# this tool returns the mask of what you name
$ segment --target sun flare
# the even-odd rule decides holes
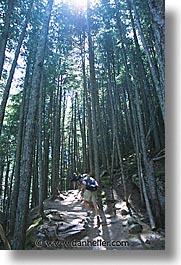
[[[54,0],[55,4],[58,4],[62,2],[69,4],[72,6],[74,6],[76,8],[85,9],[87,8],[87,4],[88,0]]]

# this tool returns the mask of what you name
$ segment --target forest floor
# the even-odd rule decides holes
[[[144,223],[139,216],[130,217],[127,207],[123,201],[119,203],[119,210],[116,211],[116,215],[112,216],[103,212],[100,213],[101,218],[101,222],[97,224],[97,218],[95,218],[93,213],[88,218],[81,199],[78,194],[78,190],[71,190],[64,193],[58,198],[53,201],[47,199],[44,204],[44,211],[46,218],[42,220],[37,211],[36,208],[30,213],[29,220],[29,227],[27,231],[26,249],[69,249],[108,250],[148,250],[152,249],[159,250],[163,250],[165,246],[164,231],[151,231],[149,225]],[[136,219],[136,226],[134,223],[134,219]]]

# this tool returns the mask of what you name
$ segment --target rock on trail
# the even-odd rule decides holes
[[[101,222],[97,224],[97,220],[92,212],[90,217],[88,217],[80,197],[77,190],[71,190],[61,194],[61,197],[54,200],[48,199],[44,202],[44,214],[46,218],[42,219],[38,212],[38,208],[31,210],[29,216],[29,226],[26,233],[26,249],[72,249],[107,250],[114,250],[155,249],[164,249],[165,241],[164,234],[152,231],[148,225],[142,222],[138,216],[130,216],[127,208],[124,202],[120,201],[116,214],[112,216],[103,212],[100,213],[101,218]]]

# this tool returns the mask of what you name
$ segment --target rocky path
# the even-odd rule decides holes
[[[47,200],[44,205],[46,218],[43,221],[36,211],[30,213],[30,225],[27,231],[27,238],[26,249],[78,249],[101,250],[133,250],[139,249],[143,250],[150,249],[164,249],[164,233],[156,232],[151,231],[149,226],[142,222],[138,216],[130,217],[124,202],[118,203],[117,207],[116,216],[112,216],[101,212],[101,222],[99,225],[93,213],[88,218],[82,202],[78,195],[78,190],[74,191],[69,191],[60,195],[60,198],[55,200],[56,201]]]

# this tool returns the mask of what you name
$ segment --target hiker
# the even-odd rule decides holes
[[[79,193],[81,191],[82,187],[83,174],[82,176],[79,172],[78,177],[78,181],[77,181]]]
[[[79,178],[75,172],[72,177],[71,181],[73,184],[73,189],[75,190],[77,188],[77,184],[79,180]]]
[[[99,214],[98,213],[97,196],[98,183],[97,182],[92,176],[88,175],[84,176],[82,182],[82,196],[84,201],[84,205],[86,209],[87,213],[87,216],[90,216],[90,207],[89,203],[92,202],[94,207],[95,215],[97,218],[98,223],[100,220]]]

